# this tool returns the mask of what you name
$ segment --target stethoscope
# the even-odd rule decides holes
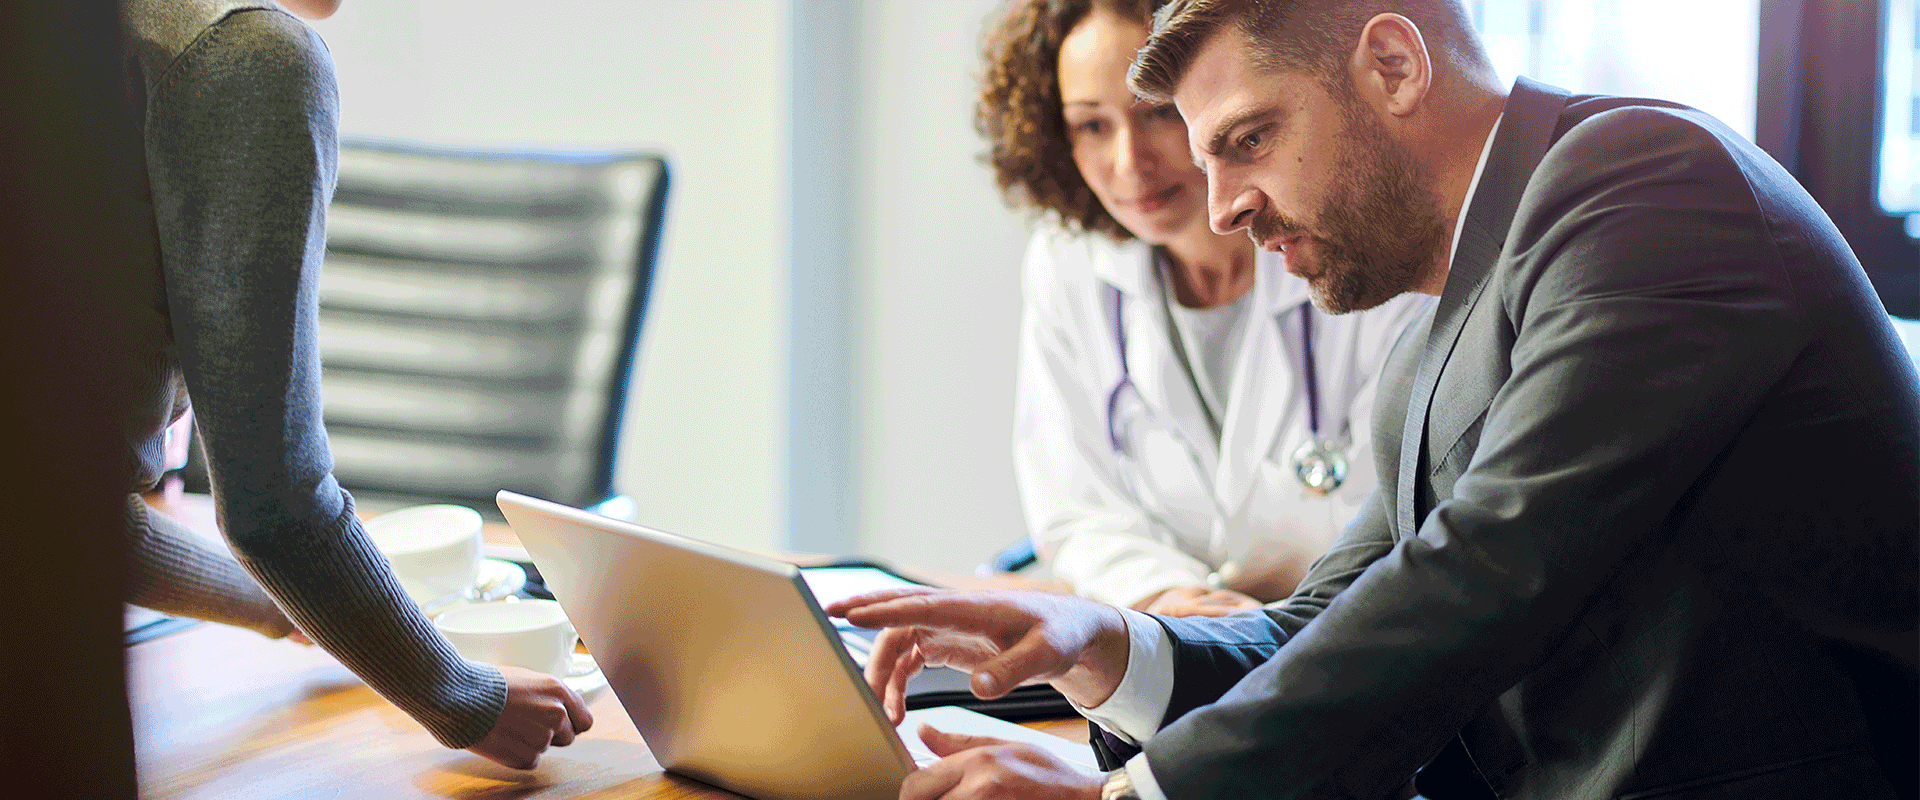
[[[1305,386],[1309,423],[1309,437],[1292,453],[1292,467],[1297,478],[1308,491],[1321,495],[1329,494],[1343,484],[1348,474],[1349,464],[1342,447],[1321,435],[1317,381],[1312,333],[1313,308],[1311,302],[1302,303],[1300,315],[1303,347],[1303,382]]]
[[[1339,488],[1347,478],[1349,466],[1343,446],[1321,435],[1318,384],[1312,336],[1312,308],[1310,303],[1302,303],[1301,314],[1303,351],[1302,376],[1306,392],[1310,436],[1293,451],[1291,461],[1294,474],[1303,487],[1314,494],[1325,495]],[[1126,390],[1133,387],[1127,357],[1125,322],[1122,310],[1123,296],[1117,287],[1107,284],[1106,289],[1110,325],[1119,358],[1120,376],[1106,396],[1106,425],[1110,444],[1116,456],[1124,456],[1124,443],[1119,430],[1118,416],[1120,399]]]

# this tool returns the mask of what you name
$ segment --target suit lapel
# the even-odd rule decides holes
[[[1460,333],[1464,321],[1480,295],[1493,265],[1500,255],[1514,213],[1530,176],[1550,145],[1558,118],[1568,99],[1565,92],[1520,77],[1511,92],[1469,207],[1464,211],[1459,241],[1412,386],[1401,442],[1395,515],[1400,536],[1417,534],[1417,523],[1429,509],[1419,508],[1420,488],[1425,485],[1423,454],[1435,387]],[[1449,414],[1449,406],[1443,403],[1435,414]]]

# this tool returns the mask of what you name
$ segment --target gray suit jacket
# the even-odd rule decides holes
[[[1431,326],[1414,324],[1386,368],[1375,418],[1381,484],[1367,508],[1287,602],[1222,620],[1161,619],[1176,641],[1176,690],[1165,728],[1144,747],[1156,778],[1170,797],[1385,797],[1422,766],[1422,793],[1530,798],[1879,798],[1912,792],[1916,626],[1920,610],[1920,385],[1859,265],[1824,214],[1775,162],[1706,114],[1655,101],[1576,97],[1522,79],[1510,96]]]

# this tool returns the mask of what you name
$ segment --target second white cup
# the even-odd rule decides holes
[[[434,618],[434,624],[464,657],[475,661],[537,670],[563,679],[579,673],[574,655],[577,633],[557,602],[546,600],[532,599],[471,604],[452,608]]]
[[[374,544],[388,559],[403,588],[417,604],[429,609],[443,606],[464,596],[473,585],[483,558],[483,520],[476,510],[458,505],[436,504],[409,507],[382,514],[366,521],[365,527]]]

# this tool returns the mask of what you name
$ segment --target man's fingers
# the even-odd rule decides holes
[[[1007,741],[991,737],[939,731],[928,724],[921,724],[917,731],[920,738],[935,755],[945,757],[961,751],[984,746],[1007,744]]]
[[[864,673],[870,687],[878,694],[882,694],[900,653],[912,645],[912,631],[905,629],[888,629],[880,632],[875,637],[868,655],[868,661]]]
[[[843,616],[855,625],[872,628],[911,626],[949,629],[971,633],[989,635],[1030,618],[1025,609],[1005,598],[987,594],[917,592],[855,607],[848,606]]]
[[[935,800],[946,795],[958,786],[967,773],[964,765],[947,760],[941,760],[910,772],[902,782],[898,800]]]
[[[850,610],[888,601],[903,597],[940,591],[932,587],[901,587],[865,593],[833,602],[822,609],[831,616],[844,617]]]
[[[885,708],[892,724],[897,725],[904,719],[906,688],[908,682],[923,666],[924,660],[918,648],[909,648],[900,653],[891,672],[883,695]]]
[[[1025,681],[1037,678],[1051,678],[1064,670],[1063,663],[1070,667],[1072,659],[1064,657],[1038,629],[1030,632],[999,655],[980,664],[974,671],[971,687],[976,695],[983,699],[992,699],[1002,696]]]
[[[869,686],[885,705],[894,674],[901,664],[901,655],[911,649],[913,641],[912,631],[905,629],[889,629],[881,632],[875,638],[864,673]],[[890,716],[895,716],[892,706],[888,706]]]

